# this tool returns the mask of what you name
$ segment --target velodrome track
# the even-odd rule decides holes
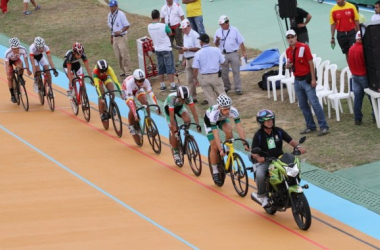
[[[56,112],[51,112],[46,105],[40,106],[37,95],[33,91],[31,78],[25,76],[30,102],[30,110],[26,113],[21,106],[11,103],[4,70],[0,70],[0,140],[2,147],[0,157],[0,249],[20,248],[25,249],[196,249],[245,249],[257,247],[291,249],[379,249],[380,241],[312,208],[313,222],[308,232],[298,230],[290,211],[272,216],[267,215],[262,208],[250,200],[249,196],[241,198],[236,194],[228,179],[222,189],[213,185],[207,165],[203,165],[203,174],[199,177],[195,177],[187,164],[181,169],[175,166],[166,139],[162,137],[164,144],[162,153],[158,156],[153,153],[148,144],[139,149],[134,143],[125,126],[123,138],[115,137],[113,130],[104,131],[96,111],[97,105],[92,102],[91,121],[86,123],[80,110],[78,117],[73,116],[65,91],[61,86],[65,86],[64,75],[60,71],[59,85],[54,85],[56,105]],[[344,208],[336,207],[348,216],[356,216]],[[164,130],[165,124],[160,123],[160,130]],[[1,69],[4,61],[0,61]]]

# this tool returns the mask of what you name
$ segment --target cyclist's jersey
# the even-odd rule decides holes
[[[236,108],[232,107],[230,109],[229,115],[228,117],[223,115],[218,108],[220,106],[216,105],[213,105],[206,110],[205,117],[206,118],[205,121],[207,127],[211,127],[213,129],[217,129],[217,124],[222,121],[226,120],[229,118],[230,118],[234,119],[235,124],[240,123],[240,119],[239,114]]]
[[[13,52],[11,48],[9,48],[6,50],[4,58],[5,58],[5,62],[9,62],[11,64],[16,61],[18,61],[21,57],[22,56],[27,57],[27,51],[25,47],[21,46],[19,46],[19,52],[17,54]]]
[[[153,91],[150,83],[149,80],[145,79],[144,83],[139,88],[136,84],[133,75],[132,75],[130,76],[129,76],[123,81],[122,88],[126,95],[127,100],[129,99],[133,99],[134,96],[138,93],[144,92],[144,88],[146,89],[148,93]]]
[[[33,56],[35,60],[40,61],[43,56],[44,51],[46,54],[50,54],[50,50],[48,46],[46,45],[44,45],[44,48],[42,52],[40,51],[36,48],[35,43],[34,43],[30,46],[29,51],[29,53],[31,57]]]
[[[74,54],[72,50],[66,51],[65,58],[63,66],[65,68],[67,68],[67,64],[76,64],[80,66],[80,59],[82,59],[84,62],[88,61],[88,60],[85,53],[83,52],[82,56],[78,60],[74,55]],[[73,66],[72,68],[74,68]]]
[[[180,102],[177,97],[177,93],[172,93],[168,95],[164,103],[164,107],[168,106],[169,110],[175,110],[173,109],[178,108],[184,105]],[[194,105],[193,99],[191,95],[188,96],[190,97],[186,99],[184,104],[189,105]]]
[[[121,86],[111,66],[108,66],[108,67],[107,71],[103,74],[101,74],[101,73],[97,67],[96,65],[93,70],[93,78],[95,86],[99,86],[101,82],[105,82],[109,76],[116,85],[119,91],[121,91]]]

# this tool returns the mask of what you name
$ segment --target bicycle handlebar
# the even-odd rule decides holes
[[[148,107],[156,107],[159,111],[160,112],[161,112],[160,107],[158,105],[154,104],[151,104],[147,105],[143,105],[140,107],[136,109],[136,112],[140,111],[138,110],[146,109]]]
[[[105,95],[112,95],[112,94],[117,92],[120,93],[122,92],[118,90],[107,90],[109,91],[105,91],[103,95],[103,99]]]
[[[55,68],[51,68],[51,69],[44,70],[40,70],[35,72],[36,74],[39,73],[44,73],[50,71],[56,71],[56,69]]]
[[[224,145],[227,143],[233,143],[235,141],[242,141],[244,146],[245,144],[248,148],[249,146],[248,142],[244,139],[240,138],[231,138],[221,143]]]
[[[72,81],[72,85],[74,85],[75,81],[78,80],[87,78],[90,79],[91,85],[94,86],[94,82],[92,78],[93,77],[87,76],[77,76],[73,78]]]
[[[187,130],[189,129],[191,125],[193,125],[197,126],[197,128],[198,130],[201,126],[200,125],[196,123],[191,122],[189,123],[185,123],[179,126],[178,129],[178,134],[180,130]]]

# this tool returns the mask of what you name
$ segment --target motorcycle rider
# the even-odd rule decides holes
[[[291,136],[281,128],[275,126],[275,115],[272,111],[267,109],[263,109],[258,112],[256,116],[256,119],[261,128],[255,133],[252,141],[252,145],[251,149],[258,147],[264,152],[265,152],[269,155],[259,154],[251,154],[251,158],[252,162],[256,162],[256,167],[255,175],[257,187],[257,195],[254,191],[251,195],[252,200],[256,196],[261,203],[264,208],[269,205],[268,196],[267,198],[265,179],[268,173],[268,169],[270,162],[265,161],[265,156],[273,157],[277,158],[283,154],[282,145],[283,147],[283,140],[294,148],[296,147],[302,154],[307,153],[305,149],[301,148],[297,141],[293,140]]]

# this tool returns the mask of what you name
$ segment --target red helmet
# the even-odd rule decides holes
[[[80,44],[81,43],[75,42],[72,47],[72,51],[75,53],[80,54],[78,55],[82,55],[84,51],[84,47]]]

